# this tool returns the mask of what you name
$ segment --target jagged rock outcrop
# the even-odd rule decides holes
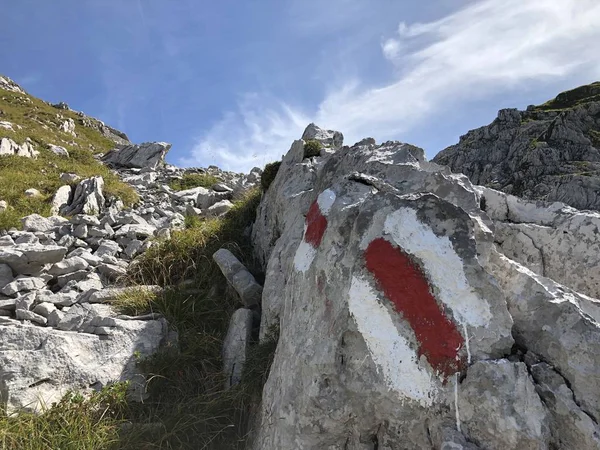
[[[27,141],[20,145],[16,143],[10,138],[2,138],[0,141],[0,156],[5,155],[13,155],[25,157],[30,158],[37,158],[39,152],[35,150],[29,141]]]
[[[162,142],[154,142],[152,143],[146,143],[138,145],[133,144],[124,146],[120,146],[103,156],[103,161],[107,164],[117,168],[143,168],[156,169],[159,165],[163,165],[165,157],[172,145]]]
[[[596,295],[597,285],[574,272],[592,269],[594,254],[562,251],[577,239],[597,240],[596,216],[559,205],[524,202],[499,192],[472,185],[464,175],[451,174],[448,169],[426,161],[421,149],[394,141],[379,145],[365,139],[358,144],[304,160],[303,141],[294,142],[262,200],[253,230],[254,251],[267,268],[262,300],[261,337],[266,340],[268,330],[277,325],[281,330],[275,358],[265,387],[253,448],[264,450],[287,448],[319,449],[412,448],[524,449],[561,448],[600,448],[600,302],[580,292]],[[524,257],[518,262],[512,258],[520,225],[548,229],[531,236],[532,245],[544,245],[544,260]],[[582,264],[558,277],[554,258]],[[574,235],[570,238],[550,240],[564,231]]]
[[[460,142],[440,152],[432,161],[451,167],[454,172],[466,174],[472,182],[532,200],[559,201],[579,209],[600,209],[600,82],[592,84],[559,94],[555,99],[539,106],[529,106],[525,112],[512,109],[501,110],[492,124],[469,132],[460,138]]]

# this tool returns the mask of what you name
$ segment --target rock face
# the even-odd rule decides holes
[[[534,200],[559,201],[580,209],[600,209],[600,82],[559,94],[555,99],[539,106],[531,106],[525,112],[514,109],[501,110],[492,124],[469,132],[461,138],[459,143],[440,152],[432,161],[448,166],[455,172],[461,172],[467,175],[473,183],[483,185],[521,197]]]
[[[595,268],[594,249],[580,256],[562,250],[584,236],[593,245],[596,216],[563,206],[520,201],[506,194],[472,185],[465,176],[451,174],[448,169],[426,161],[421,149],[394,141],[377,145],[370,139],[309,160],[303,158],[304,141],[296,141],[282,161],[278,174],[261,201],[252,234],[257,256],[267,269],[262,299],[261,339],[275,326],[281,328],[277,350],[263,394],[261,414],[253,444],[253,449],[379,449],[450,448],[530,449],[559,448],[566,441],[571,448],[600,448],[600,302],[580,292],[597,295],[597,284],[574,273]],[[544,245],[543,256],[511,260],[523,225],[548,230],[532,233],[531,246]],[[557,275],[558,259],[580,263],[579,268]],[[573,234],[573,238],[556,239],[563,230]]]
[[[172,145],[162,142],[156,142],[152,143],[146,143],[139,145],[130,145],[120,146],[108,153],[103,157],[103,161],[111,166],[125,168],[148,168],[155,169],[160,165],[164,164],[164,159],[169,150]]]

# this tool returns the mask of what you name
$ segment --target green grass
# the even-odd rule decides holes
[[[208,174],[184,174],[182,178],[171,181],[169,185],[172,189],[178,191],[190,189],[197,187],[211,188],[215,183],[222,181],[215,176]]]
[[[115,449],[120,446],[120,431],[127,405],[126,394],[127,384],[117,383],[87,397],[70,392],[58,403],[51,405],[40,414],[22,413],[15,416],[0,415],[0,448],[4,450],[92,450]]]
[[[50,211],[49,202],[57,189],[64,184],[59,178],[61,172],[73,172],[84,178],[100,175],[105,179],[105,196],[116,196],[122,199],[126,205],[131,205],[139,199],[133,187],[122,182],[109,169],[94,158],[94,153],[103,153],[113,148],[115,144],[96,130],[81,125],[81,118],[72,111],[57,109],[36,98],[29,95],[0,90],[0,108],[3,112],[0,119],[23,127],[12,131],[0,128],[0,138],[7,137],[21,145],[28,137],[32,140],[34,148],[41,153],[37,159],[12,156],[0,156],[0,200],[8,201],[9,209],[0,215],[0,229],[20,226],[19,218],[34,213],[48,215]],[[58,124],[71,117],[76,123],[76,137],[58,130]],[[47,144],[54,144],[67,148],[70,158],[62,158],[47,150]],[[29,188],[37,188],[43,196],[36,199],[25,198],[24,191]]]
[[[557,97],[543,104],[536,107],[537,110],[550,111],[559,111],[572,108],[582,104],[588,103],[594,101],[600,101],[600,82],[596,82],[588,85],[580,86],[574,89],[560,93]]]

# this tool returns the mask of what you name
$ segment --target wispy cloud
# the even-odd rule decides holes
[[[389,62],[390,83],[374,87],[368,80],[349,79],[329,90],[329,94],[307,114],[301,114],[298,107],[266,100],[261,96],[245,97],[236,111],[231,111],[200,138],[191,155],[185,162],[203,164],[210,161],[231,169],[247,169],[252,165],[278,158],[300,134],[303,127],[310,121],[343,131],[350,143],[368,135],[381,139],[396,138],[439,112],[458,107],[462,100],[482,99],[500,92],[577,75],[588,74],[590,79],[600,76],[600,64],[597,53],[597,43],[600,39],[600,4],[595,0],[503,0],[479,0],[437,21],[408,24],[401,22],[395,35],[384,36],[377,51]]]
[[[309,122],[309,118],[285,104],[256,93],[244,95],[240,101],[238,110],[227,113],[224,118],[214,125],[197,143],[191,152],[190,156],[182,159],[180,163],[186,166],[203,165],[208,161],[222,168],[235,171],[246,171],[255,166],[263,166],[268,162],[278,158],[289,148],[291,136],[298,136]]]

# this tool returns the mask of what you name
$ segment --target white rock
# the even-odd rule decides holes
[[[48,148],[50,151],[58,156],[69,158],[69,154],[68,152],[64,147],[58,146],[52,144],[48,144]]]

